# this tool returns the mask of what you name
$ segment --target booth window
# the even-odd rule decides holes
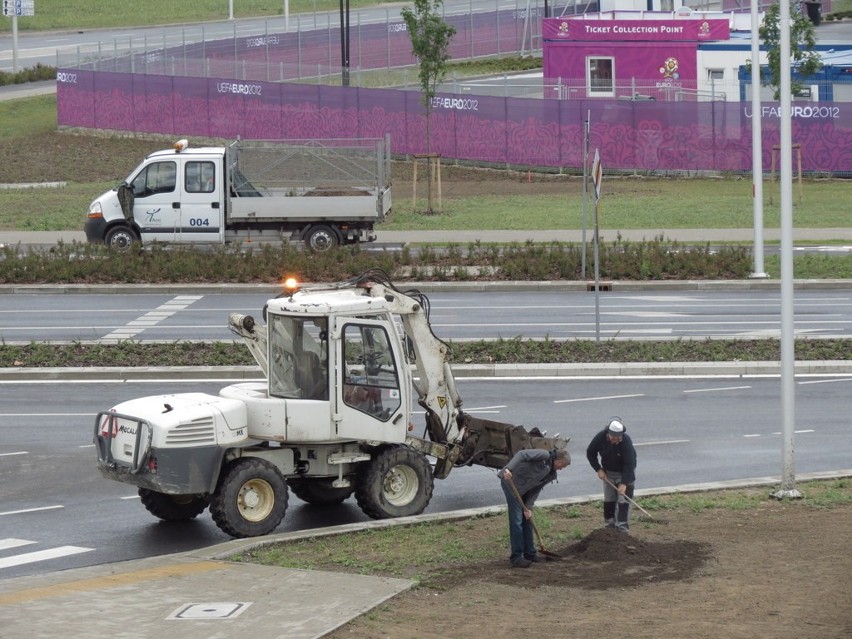
[[[614,97],[615,93],[614,86],[614,58],[610,57],[589,57],[587,60],[587,88],[588,94],[601,97]]]

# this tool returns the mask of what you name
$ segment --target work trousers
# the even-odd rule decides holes
[[[515,562],[521,559],[535,557],[536,551],[533,528],[529,520],[524,517],[523,508],[511,488],[506,481],[501,480],[501,484],[507,503],[510,543],[510,561]]]
[[[626,492],[626,496],[619,495],[617,490],[604,481],[604,503],[603,508],[604,512],[605,526],[610,528],[614,528],[626,532],[629,530],[629,518],[631,505],[626,497],[628,497],[632,499],[634,491],[634,484],[628,484]],[[621,482],[621,473],[612,471],[605,470],[607,478],[616,488]]]

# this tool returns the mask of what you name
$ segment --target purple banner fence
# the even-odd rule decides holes
[[[598,99],[578,100],[542,100],[481,96],[439,95],[434,101],[430,122],[431,148],[426,149],[425,114],[420,92],[394,90],[132,74],[59,69],[57,85],[57,114],[59,126],[154,133],[185,137],[265,139],[351,138],[380,137],[390,132],[393,154],[438,153],[447,158],[505,166],[581,170],[584,120],[590,116],[590,148],[600,150],[603,167],[610,171],[664,172],[751,172],[751,104],[730,102],[651,102]],[[793,142],[800,146],[803,172],[852,175],[852,103],[794,103]],[[763,166],[770,169],[773,146],[779,145],[779,118],[777,102],[762,105]]]

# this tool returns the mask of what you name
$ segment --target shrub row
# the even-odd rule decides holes
[[[399,252],[368,252],[356,247],[344,247],[321,254],[310,254],[294,246],[220,247],[203,250],[154,244],[119,254],[98,245],[72,243],[21,252],[14,246],[4,247],[0,253],[0,283],[243,283],[274,282],[292,274],[307,282],[343,281],[372,268],[384,269],[396,280],[439,281],[488,279],[514,281],[582,280],[583,247],[569,243],[529,244],[491,245],[475,243],[466,246],[452,245],[445,249],[423,248],[416,252],[406,249]],[[640,243],[618,240],[602,246],[599,255],[599,274],[601,278],[623,280],[700,279],[742,279],[749,274],[751,267],[750,249],[733,245],[714,252],[709,246],[685,245],[660,238]],[[588,246],[586,258],[586,279],[593,279],[593,250]]]
[[[56,78],[56,68],[43,65],[39,63],[33,67],[26,68],[14,73],[0,71],[0,86],[5,86],[9,85],[48,80],[52,80]]]

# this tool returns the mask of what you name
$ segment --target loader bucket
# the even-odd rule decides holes
[[[462,413],[459,418],[459,425],[465,434],[461,453],[456,461],[456,465],[480,465],[492,468],[503,468],[519,450],[534,448],[550,451],[564,449],[570,439],[558,437],[545,437],[537,428],[527,431],[524,427],[478,418]]]

